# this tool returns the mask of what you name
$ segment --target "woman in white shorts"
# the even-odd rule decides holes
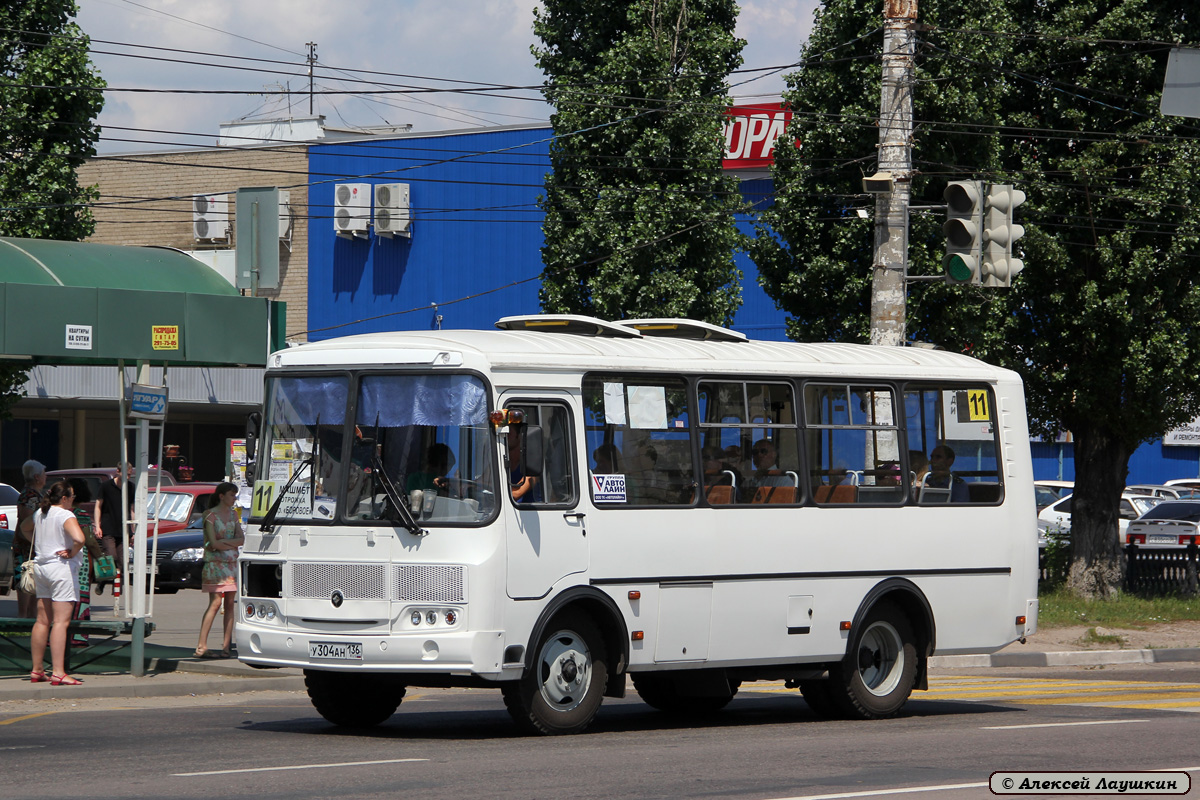
[[[33,553],[38,567],[36,577],[37,618],[31,634],[31,651],[33,668],[30,675],[31,682],[49,682],[53,685],[78,685],[83,682],[65,674],[65,656],[69,625],[75,605],[81,596],[78,578],[85,538],[72,510],[74,499],[73,491],[68,481],[56,481],[43,496],[39,510],[34,513],[35,538]],[[48,679],[44,671],[44,650],[49,639],[53,672]]]

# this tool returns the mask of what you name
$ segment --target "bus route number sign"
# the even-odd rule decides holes
[[[251,512],[251,516],[255,518],[265,517],[277,496],[278,486],[276,481],[266,480],[259,480],[254,485]]]
[[[958,391],[956,399],[957,417],[959,422],[967,422],[990,421],[992,418],[987,390],[982,389],[973,389],[964,391]]]

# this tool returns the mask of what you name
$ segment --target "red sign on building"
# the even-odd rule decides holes
[[[772,163],[776,141],[784,132],[793,114],[781,103],[761,103],[730,108],[724,129],[726,146],[723,168],[728,170],[765,168]]]

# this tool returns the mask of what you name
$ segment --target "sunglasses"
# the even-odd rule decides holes
[[[768,448],[759,448],[752,451],[756,455],[765,455],[771,452]]]

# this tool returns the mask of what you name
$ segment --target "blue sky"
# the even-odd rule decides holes
[[[262,94],[286,86],[294,91],[308,90],[304,61],[307,42],[316,42],[318,62],[338,72],[318,71],[317,89],[380,88],[351,78],[426,86],[461,87],[473,82],[511,86],[537,85],[543,79],[530,54],[534,0],[356,0],[352,3],[313,0],[79,0],[79,23],[93,39],[93,60],[111,88],[244,91],[258,94],[207,94],[108,92],[100,123],[107,128],[99,152],[160,150],[172,146],[213,144],[220,122],[268,114],[287,115],[287,100]],[[362,126],[411,124],[416,131],[454,130],[467,127],[544,122],[550,112],[532,91],[503,91],[503,97],[442,93],[413,96],[377,95],[370,99],[348,95],[317,96],[314,109],[332,125]],[[748,41],[744,53],[746,69],[795,63],[811,28],[816,0],[742,0],[737,34]],[[780,74],[770,74],[735,87],[734,96],[746,101],[778,97],[784,85]],[[291,114],[308,114],[307,95],[292,97]],[[351,75],[364,69],[391,75]]]

